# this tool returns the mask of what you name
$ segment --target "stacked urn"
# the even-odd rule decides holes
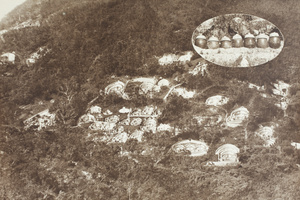
[[[273,32],[269,35],[267,35],[263,33],[260,34],[255,37],[253,34],[249,33],[244,36],[244,40],[241,35],[237,34],[232,37],[232,39],[231,39],[227,36],[222,37],[220,41],[216,36],[212,36],[207,39],[204,35],[200,34],[195,39],[195,45],[201,48],[206,49],[206,48],[211,49],[215,49],[222,48],[226,49],[234,47],[235,48],[239,48],[243,47],[250,48],[265,48],[270,47],[276,49],[280,47],[281,45],[281,38],[277,32]]]

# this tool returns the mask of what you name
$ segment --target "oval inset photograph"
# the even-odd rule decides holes
[[[227,14],[225,15],[218,16],[205,21],[196,28],[192,36],[192,43],[195,50],[199,55],[208,61],[221,66],[230,67],[251,67],[260,65],[272,60],[279,55],[284,45],[284,37],[280,30],[272,23],[262,18],[246,14]]]

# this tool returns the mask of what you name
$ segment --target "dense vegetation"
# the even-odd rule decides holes
[[[41,25],[37,27],[28,27],[7,32],[0,41],[0,52],[17,52],[18,61],[14,64],[1,64],[0,91],[0,164],[1,168],[0,195],[1,199],[252,199],[297,199],[300,194],[299,187],[299,173],[300,153],[289,145],[291,140],[300,142],[300,110],[299,93],[300,89],[299,44],[299,27],[295,25],[300,21],[299,4],[298,0],[280,1],[239,1],[205,0],[201,1],[183,0],[114,0],[110,1],[96,0],[83,1],[79,0],[28,0],[9,15],[0,25],[2,30],[27,20],[39,20]],[[192,49],[191,40],[192,33],[197,26],[205,20],[218,15],[235,12],[242,12],[259,16],[270,21],[280,28],[285,38],[285,46],[278,58],[261,66],[249,68],[224,68],[209,63],[208,70],[209,74],[193,76],[187,73],[188,68],[177,63],[164,67],[159,66],[155,56],[161,56],[165,53],[176,53]],[[164,110],[159,122],[174,124],[186,131],[177,136],[146,134],[146,140],[140,143],[132,139],[121,145],[101,143],[87,140],[88,132],[84,129],[72,127],[80,116],[84,113],[89,102],[99,95],[95,102],[104,106],[143,106],[149,104],[157,105]],[[187,88],[202,91],[192,102],[182,98],[169,97],[167,104],[160,99],[148,99],[137,94],[129,102],[113,95],[103,96],[98,92],[111,82],[111,76],[156,76],[168,78],[179,77],[179,81]],[[230,102],[223,108],[227,113],[238,105],[245,105],[252,113],[248,123],[242,128],[221,130],[193,125],[191,116],[198,112],[203,112],[203,102],[208,96],[224,92],[230,96]],[[56,100],[50,111],[60,113],[57,126],[39,132],[34,130],[24,130],[19,117],[22,113],[18,106],[32,104],[38,100],[49,100],[53,98]],[[228,142],[234,141],[242,150],[240,157],[241,165],[235,168],[215,168],[203,167],[204,163],[215,158],[214,149],[219,146],[224,138]],[[265,86],[267,95],[271,94],[273,87],[271,83],[277,80],[282,80],[292,85],[289,96],[290,102],[286,116],[272,101],[265,101],[258,92],[247,87],[248,82]],[[203,139],[212,147],[207,156],[196,158],[174,155],[168,151],[171,145],[179,140],[188,138]],[[260,123],[276,122],[280,125],[276,129],[278,146],[266,149],[254,134]],[[41,47],[46,47],[50,51],[29,68],[24,60]],[[243,134],[245,130],[249,132],[249,138],[245,142]],[[71,101],[67,100],[69,96],[74,96]],[[6,76],[7,71],[13,75]],[[128,150],[130,156],[125,155]],[[132,93],[136,92],[133,86]]]
[[[269,149],[254,147],[241,155],[242,166],[234,168],[215,168],[205,167],[201,165],[207,158],[197,158],[178,156],[162,152],[174,142],[168,136],[157,138],[150,136],[145,143],[137,143],[132,140],[121,146],[113,145],[90,141],[86,141],[84,129],[58,129],[54,131],[44,131],[34,134],[27,132],[20,133],[12,130],[10,134],[5,134],[7,139],[2,142],[1,146],[9,156],[2,158],[1,198],[6,199],[118,199],[208,199],[256,199],[261,198],[266,199],[283,198],[296,199],[299,195],[299,172],[294,165],[293,149],[285,149],[280,153],[278,149],[274,148]],[[148,151],[148,155],[130,157],[120,156],[119,151],[133,151],[137,152]],[[151,144],[152,150],[146,148]],[[298,160],[300,155],[298,151]]]
[[[18,71],[18,81],[14,80],[4,81],[6,85],[18,85],[23,94],[23,99],[18,95],[17,101],[28,103],[36,98],[46,98],[57,91],[58,80],[74,76],[80,85],[86,84],[88,78],[96,87],[101,86],[107,77],[112,74],[117,75],[143,75],[166,74],[166,71],[159,71],[157,63],[152,56],[160,56],[165,52],[174,53],[192,49],[190,38],[194,28],[206,19],[225,12],[244,9],[246,2],[225,6],[217,6],[222,2],[189,2],[183,3],[179,1],[170,3],[153,1],[113,1],[106,3],[99,1],[88,1],[81,3],[74,1],[46,1],[27,9],[39,10],[43,15],[40,20],[42,26],[34,28],[30,27],[9,32],[3,35],[4,41],[0,41],[1,51],[16,51],[21,60],[26,58],[40,47],[45,46],[52,51],[28,70],[24,62],[19,63],[14,66],[22,69]],[[287,39],[284,50],[279,58],[265,65],[249,69],[238,69],[211,67],[214,77],[228,80],[234,78],[245,81],[249,81],[260,85],[267,84],[277,79],[289,81],[293,78],[289,76],[295,73],[296,54],[294,50],[297,39],[297,27],[290,23],[291,20],[284,20],[285,16],[278,16],[280,12],[260,15],[262,17],[271,18],[275,24],[281,28]],[[260,14],[262,8],[258,7],[252,10],[253,14]],[[12,18],[8,22],[13,19],[17,20],[18,12],[11,14]],[[277,10],[282,8],[273,3],[272,4]],[[2,95],[8,96],[5,90]],[[26,18],[36,19],[32,16]],[[179,10],[175,15],[174,10]],[[292,4],[286,7],[292,8]],[[58,6],[62,9],[57,10]]]

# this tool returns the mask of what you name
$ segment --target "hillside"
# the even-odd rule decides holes
[[[300,194],[299,186],[300,152],[300,104],[299,27],[300,15],[298,8],[300,4],[297,0],[237,1],[207,0],[195,1],[163,0],[27,0],[0,22],[0,54],[15,52],[15,62],[0,61],[0,163],[1,170],[0,199],[297,199]],[[192,34],[196,27],[207,19],[227,13],[246,13],[266,19],[275,24],[283,32],[285,46],[277,58],[263,65],[247,68],[226,68],[207,62],[194,51],[191,41]],[[233,144],[238,150],[237,162],[230,166],[219,167],[217,151],[223,144]],[[194,148],[190,145],[179,153],[174,150],[177,144],[181,149],[180,141],[199,141],[205,151],[203,156],[192,156]],[[175,60],[166,64],[161,62],[171,58]]]

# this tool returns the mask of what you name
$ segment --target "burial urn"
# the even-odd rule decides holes
[[[245,35],[244,46],[248,48],[254,48],[256,45],[256,43],[254,35],[253,35],[249,33]]]
[[[212,36],[208,39],[207,44],[208,48],[211,49],[215,49],[219,48],[220,44],[219,46],[219,41],[217,37],[213,36]]]
[[[205,36],[201,34],[197,36],[195,40],[195,45],[201,48],[206,48],[207,46],[207,41]]]
[[[268,43],[268,36],[265,34],[259,34],[257,37],[257,47],[260,48],[267,48],[269,46]]]
[[[281,44],[281,39],[278,33],[277,32],[273,32],[270,34],[269,41],[269,46],[272,48],[279,48]]]
[[[224,48],[231,48],[232,47],[232,43],[230,38],[226,36],[224,36],[221,40],[221,47]]]
[[[234,35],[232,40],[233,42],[233,47],[239,48],[244,46],[244,42],[242,36],[238,34]]]

